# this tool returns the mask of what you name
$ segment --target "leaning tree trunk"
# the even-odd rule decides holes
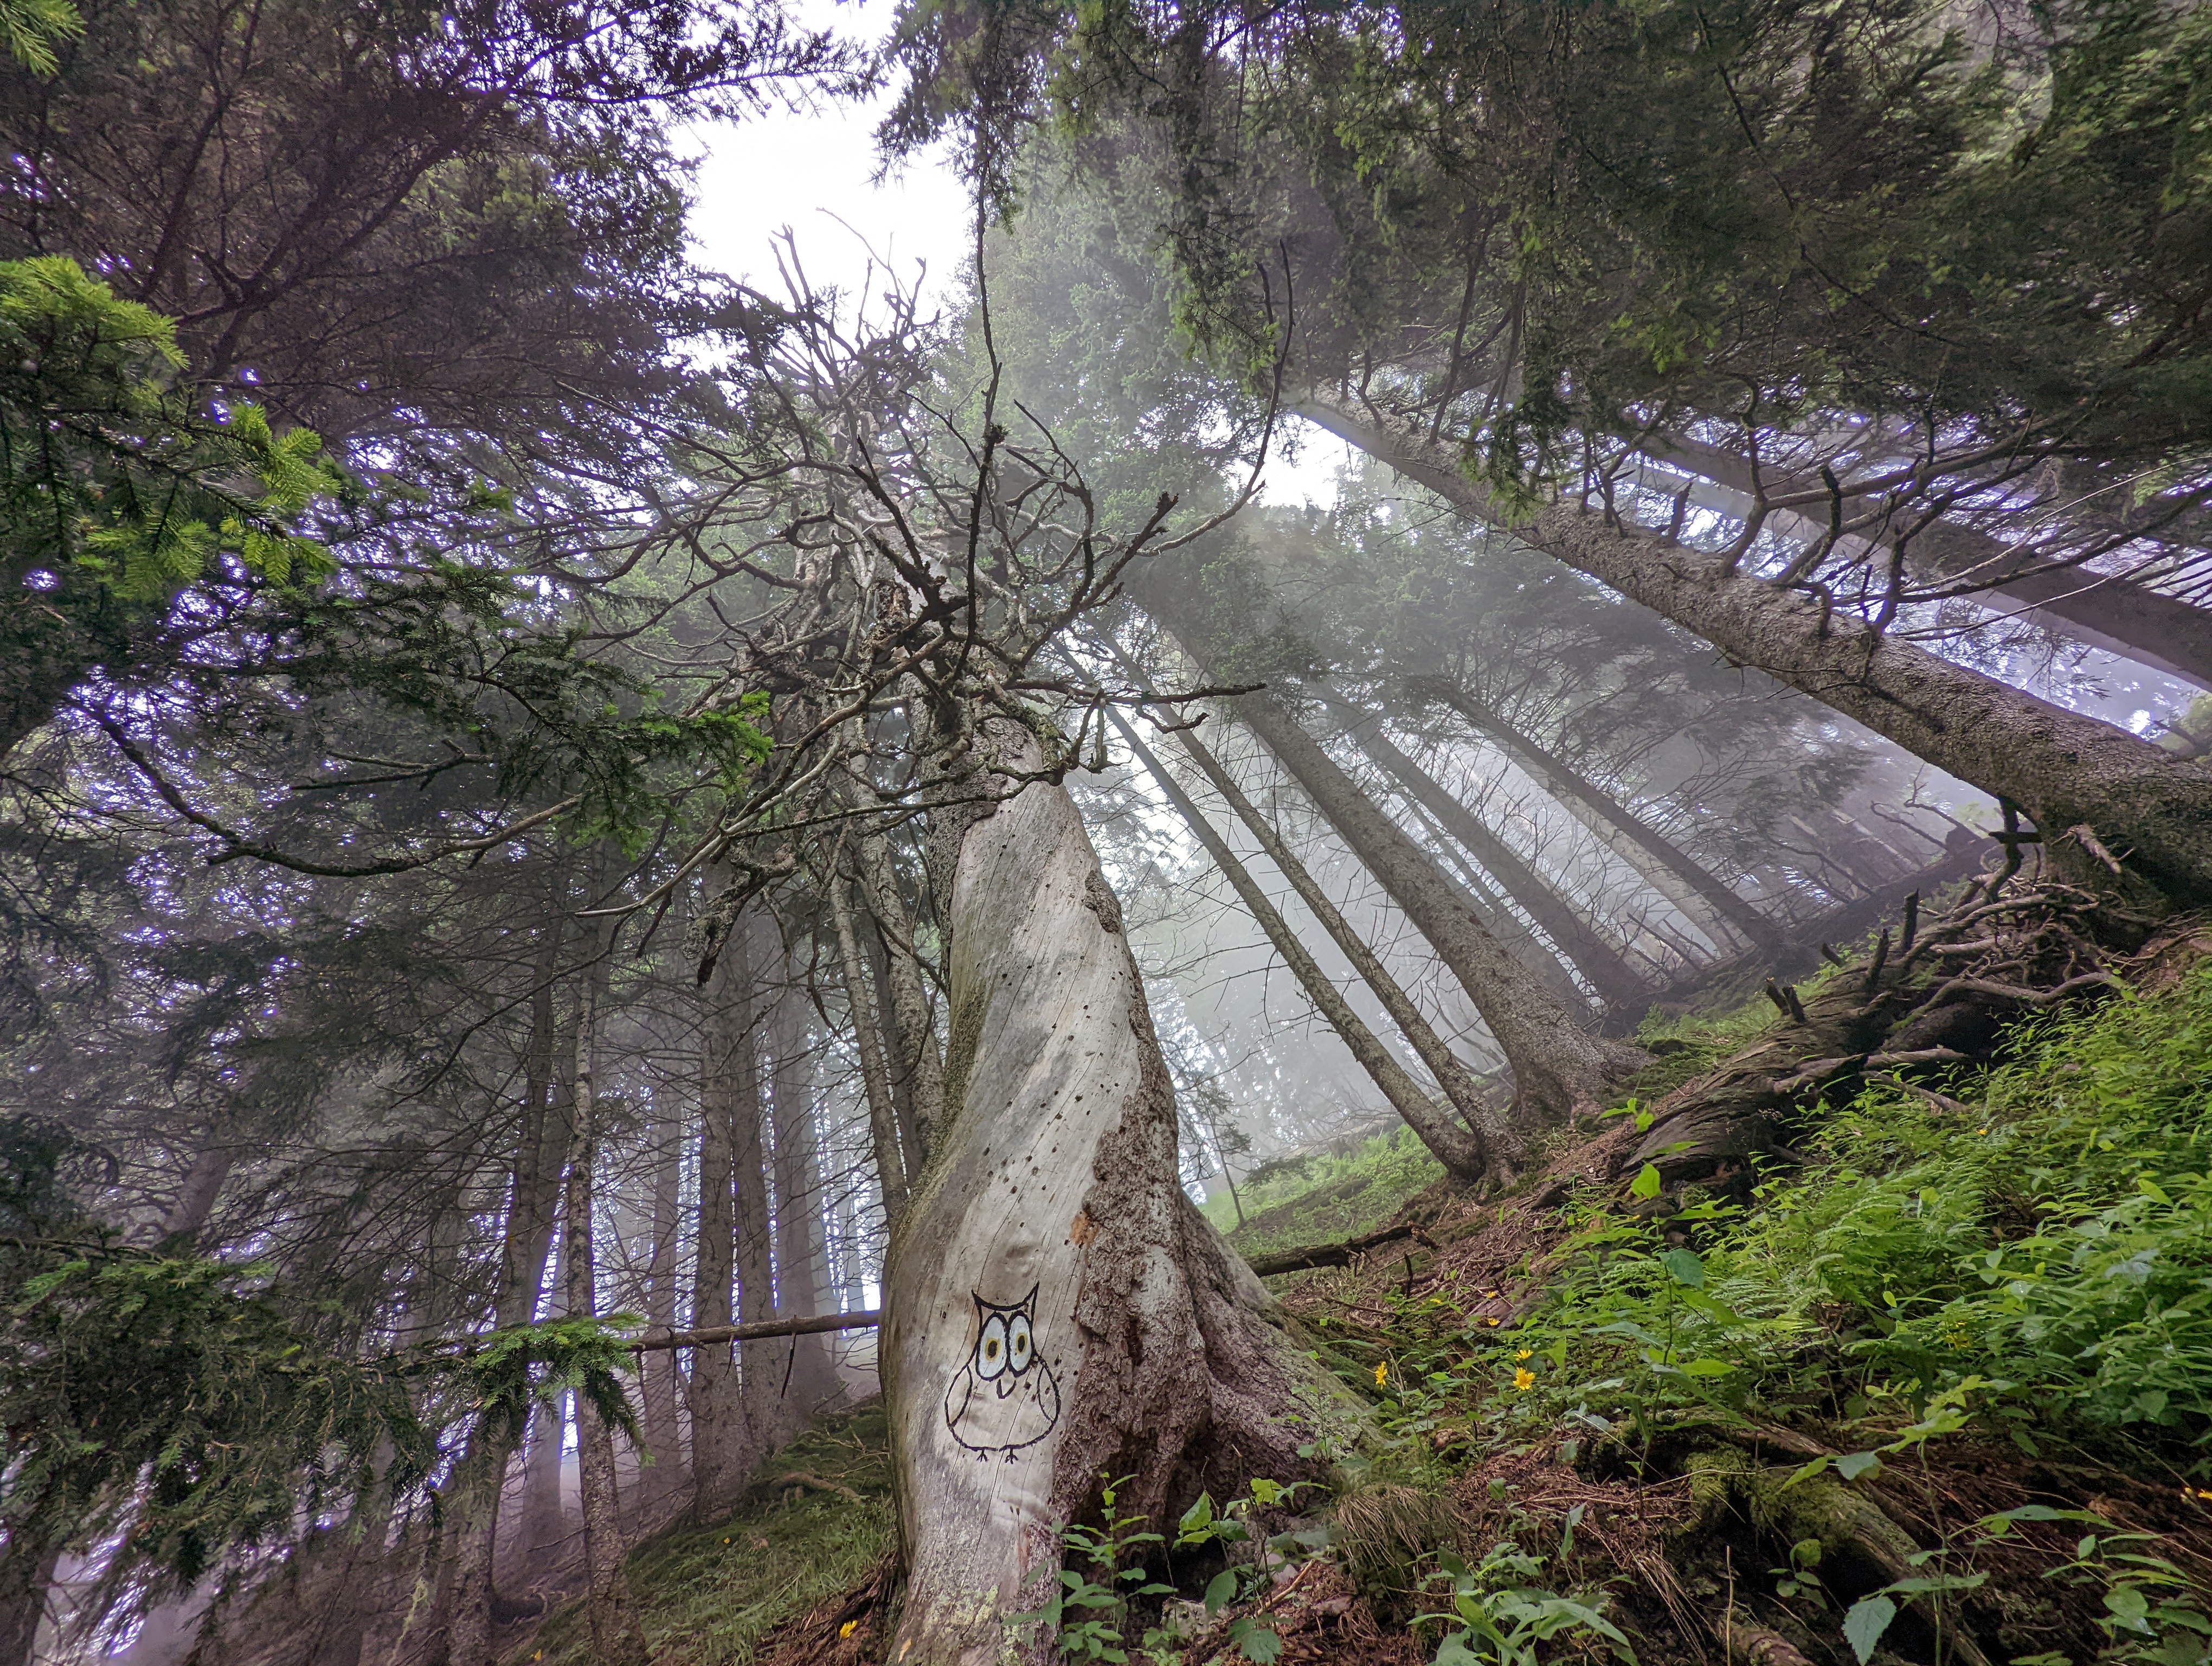
[[[1755,667],[1863,724],[1919,757],[2018,807],[2032,818],[2050,860],[2069,879],[2157,904],[2191,905],[2212,899],[2212,762],[2181,759],[2101,721],[2051,704],[1796,593],[1781,590],[1736,569],[1729,558],[1560,502],[1518,520],[1459,471],[1447,449],[1360,419],[1322,401],[1305,400],[1297,412],[1436,492],[1455,508],[1592,577],[1705,639],[1733,660]]]
[[[1545,930],[1610,1007],[1631,1005],[1649,994],[1650,984],[1572,904],[1466,806],[1376,727],[1371,724],[1352,731],[1352,739],[1389,773],[1402,790],[1479,860]]]
[[[1463,1128],[1414,1080],[1348,1003],[1198,806],[1120,715],[1109,709],[1109,718],[1231,884],[1312,1004],[1411,1129],[1449,1173],[1470,1184],[1504,1168],[1499,1156],[1488,1150],[1479,1090],[1397,984],[1285,848],[1271,844],[1269,854],[1308,902],[1406,1033],[1431,1069],[1467,1123]],[[1188,751],[1194,744],[1186,733],[1181,737]]]
[[[1239,701],[1237,713],[1261,738],[1457,977],[1507,1058],[1523,1109],[1537,1122],[1561,1122],[1578,1106],[1600,1102],[1644,1060],[1638,1049],[1590,1034],[1565,1006],[1531,981],[1410,837],[1376,805],[1301,727],[1270,699],[1261,695]]]
[[[1416,692],[1431,692],[1492,743],[1561,806],[1724,951],[1729,947],[1731,933],[1750,945],[1771,950],[1780,947],[1784,937],[1779,927],[1692,859],[1505,718],[1447,678],[1416,684]]]
[[[1060,1566],[1061,1526],[1095,1509],[1100,1473],[1127,1477],[1115,1507],[1161,1524],[1203,1486],[1221,1491],[1304,1468],[1289,1413],[1301,1362],[1263,1315],[1266,1292],[1189,1202],[1178,1182],[1176,1105],[1117,907],[1070,799],[1057,786],[1034,781],[994,810],[941,812],[932,870],[951,875],[941,916],[948,928],[951,1017],[944,1128],[890,1244],[882,1350],[909,1579],[893,1657],[903,1666],[996,1666],[1010,1647],[1004,1615],[1042,1602],[1031,1575]],[[978,738],[993,769],[1036,769],[1044,760],[1034,736],[1006,718],[988,719]],[[1014,1645],[1020,1657],[1042,1660],[1049,1640],[1032,1637]]]

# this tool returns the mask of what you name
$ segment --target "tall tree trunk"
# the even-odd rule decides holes
[[[776,1187],[775,1227],[779,1309],[795,1317],[822,1314],[835,1298],[835,1281],[829,1269],[818,1165],[811,1067],[807,1053],[808,1014],[794,969],[786,961],[782,984],[770,1012],[768,1031]],[[799,1412],[809,1415],[835,1395],[839,1386],[828,1336],[813,1335],[791,1338],[786,1363],[789,1396]]]
[[[890,1024],[888,1033],[896,1041],[895,1075],[906,1085],[915,1132],[914,1170],[925,1162],[934,1128],[942,1115],[942,1061],[915,937],[915,924],[905,903],[884,836],[870,836],[859,841],[860,875],[868,908],[884,952],[882,988],[887,994]]]
[[[1449,679],[1420,680],[1414,690],[1437,697],[1492,743],[1557,802],[1724,951],[1732,939],[1771,950],[1779,947],[1784,939],[1778,926],[1692,859],[1499,714]]]
[[[524,1049],[524,1085],[501,1247],[500,1286],[495,1299],[494,1324],[503,1328],[527,1324],[534,1318],[551,1243],[570,1119],[553,1110],[556,1027],[554,994],[562,932],[562,874],[556,866],[533,974],[530,1027]],[[462,1461],[463,1484],[456,1489],[454,1552],[450,1580],[445,1592],[447,1653],[451,1666],[481,1666],[491,1655],[491,1620],[501,1505],[511,1448],[504,1439],[485,1437],[473,1443]]]
[[[34,1647],[61,1551],[60,1545],[46,1546],[16,1540],[20,1524],[9,1522],[10,1541],[0,1549],[0,1666],[32,1666]]]
[[[1407,794],[1492,873],[1589,981],[1608,1006],[1628,1006],[1649,993],[1649,985],[1551,882],[1540,874],[1462,802],[1388,738],[1376,723],[1347,725],[1352,740],[1376,761]]]
[[[772,997],[763,973],[772,959],[759,913],[738,920],[732,935],[748,934],[746,963],[754,977],[745,1011],[744,1055],[749,1062],[747,1090],[736,1102],[733,1155],[738,1320],[750,1324],[772,1318],[775,1310],[772,1263],[773,1232],[767,1174],[770,1155],[760,1055]],[[746,1426],[759,1456],[790,1432],[782,1420],[769,1373],[768,1356],[781,1352],[771,1343],[739,1344],[739,1383]]]
[[[1564,1005],[1534,985],[1412,839],[1387,816],[1282,708],[1263,695],[1238,701],[1237,714],[1258,733],[1451,970],[1484,1018],[1511,1069],[1525,1113],[1538,1122],[1562,1122],[1577,1106],[1600,1102],[1644,1060],[1640,1050],[1589,1033]]]
[[[621,1526],[613,1431],[584,1395],[575,1395],[581,1518],[588,1588],[586,1606],[593,1661],[612,1666],[645,1666],[647,1657],[623,1563],[627,1548]],[[564,1216],[568,1224],[567,1295],[572,1315],[596,1314],[593,1177],[600,1140],[594,1060],[599,992],[605,976],[605,958],[611,950],[613,929],[603,927],[599,960],[586,970],[580,988],[574,1095],[574,1131],[569,1149]]]
[[[2188,906],[2212,899],[2212,763],[2179,760],[2150,743],[1954,663],[1859,619],[1732,569],[1728,558],[1559,502],[1518,520],[1459,471],[1447,449],[1364,420],[1316,399],[1297,404],[1299,413],[1436,492],[1466,514],[1495,526],[1670,619],[1729,655],[1858,721],[1916,756],[2020,808],[2034,821],[2047,860],[2076,883],[2133,895],[2146,904]]]
[[[745,1227],[737,1201],[739,1152],[752,1151],[757,1177],[761,1088],[755,1018],[760,994],[750,935],[741,921],[726,941],[702,1000],[701,1085],[702,1125],[696,1282],[691,1322],[701,1329],[732,1323],[739,1234]],[[731,1506],[749,1477],[760,1444],[749,1422],[733,1349],[726,1344],[697,1350],[693,1363],[691,1402],[696,1516],[709,1520]]]
[[[1302,1362],[1264,1318],[1265,1292],[1190,1203],[1178,1182],[1174,1098],[1113,896],[1066,792],[1035,781],[994,809],[945,810],[932,832],[948,847],[951,1033],[945,1080],[946,1126],[890,1244],[882,1348],[909,1581],[892,1657],[905,1666],[983,1666],[1006,1657],[1003,1614],[1036,1603],[1030,1572],[1060,1562],[1060,1528],[1094,1506],[1100,1472],[1128,1476],[1115,1507],[1162,1526],[1201,1487],[1241,1489],[1249,1478],[1303,1471],[1286,1411]],[[986,766],[1000,772],[1041,767],[1042,750],[1025,727],[990,717],[977,737]],[[1032,1636],[1021,1653],[1041,1661],[1054,1646]]]
[[[179,1192],[162,1219],[162,1236],[197,1240],[209,1219],[234,1162],[235,1136],[227,1128],[220,1124],[210,1129],[205,1143],[196,1152],[179,1186]]]
[[[681,1192],[684,1127],[678,1116],[663,1115],[653,1125],[652,1247],[644,1309],[650,1329],[672,1332],[679,1326],[677,1277],[683,1211]],[[640,1475],[641,1524],[655,1523],[666,1500],[682,1489],[684,1474],[680,1433],[680,1382],[673,1350],[645,1354],[641,1360],[641,1426],[652,1462]]]
[[[875,1015],[876,1005],[856,933],[844,875],[833,866],[827,884],[856,1048],[860,1055],[872,1144],[886,1219],[894,1226],[904,1207],[909,1187],[908,1153],[902,1144]]]
[[[1198,806],[1116,711],[1109,708],[1109,720],[1232,885],[1312,1003],[1397,1112],[1449,1173],[1468,1183],[1504,1169],[1504,1154],[1489,1149],[1492,1128],[1480,1091],[1389,972],[1269,827],[1262,836],[1263,847],[1374,992],[1434,1074],[1467,1125],[1455,1124],[1449,1111],[1416,1082],[1352,1009]],[[1259,820],[1256,811],[1187,731],[1177,738],[1249,825]]]

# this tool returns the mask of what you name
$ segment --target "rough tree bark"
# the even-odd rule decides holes
[[[2212,762],[2181,759],[2101,721],[2065,709],[1950,661],[1798,592],[1784,591],[1732,567],[1728,558],[1563,502],[1517,519],[1461,472],[1447,447],[1401,434],[1315,398],[1296,404],[1296,411],[1436,492],[1463,514],[1494,526],[1660,613],[1728,654],[1862,722],[1914,755],[2017,806],[2033,819],[2051,864],[2070,879],[2154,904],[2194,905],[2212,898]]]
[[[1431,775],[1371,723],[1351,730],[1352,739],[1387,772],[1404,791],[1482,864],[1581,970],[1608,1006],[1632,1004],[1651,988],[1618,950],[1606,941],[1563,895]]]
[[[1400,1115],[1447,1171],[1471,1184],[1504,1169],[1504,1152],[1492,1152],[1480,1091],[1369,946],[1354,933],[1303,866],[1268,828],[1262,846],[1349,958],[1445,1090],[1445,1097],[1467,1122],[1463,1128],[1401,1066],[1349,1005],[1201,810],[1118,713],[1109,711],[1109,720],[1231,883],[1312,1003]],[[1216,786],[1251,824],[1258,813],[1187,731],[1177,736]]]
[[[1550,796],[1724,951],[1732,939],[1771,950],[1781,945],[1784,935],[1778,926],[1689,856],[1503,716],[1447,678],[1418,682],[1413,691],[1434,696],[1495,745]]]
[[[1131,1476],[1116,1507],[1160,1522],[1204,1485],[1217,1491],[1302,1470],[1295,1398],[1301,1363],[1267,1320],[1266,1292],[1188,1201],[1177,1179],[1176,1106],[1119,913],[1072,802],[1054,784],[1035,780],[995,809],[941,812],[933,831],[933,873],[951,873],[940,914],[948,928],[951,1012],[944,1128],[890,1245],[882,1348],[909,1581],[892,1657],[904,1666],[995,1666],[1009,1651],[1003,1614],[1037,1603],[1028,1574],[1060,1563],[1059,1528],[1095,1506],[1099,1472]],[[977,737],[990,768],[1005,773],[1040,769],[1042,751],[1026,728],[993,717]],[[1032,1638],[1016,1651],[1042,1660],[1046,1644]]]

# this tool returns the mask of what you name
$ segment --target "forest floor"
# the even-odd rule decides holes
[[[2212,1646],[2212,939],[2200,922],[2168,927],[2094,977],[2068,946],[2031,1003],[2017,940],[2010,973],[1979,976],[1940,952],[1915,986],[1923,1003],[1965,983],[2011,993],[2009,1010],[1884,1069],[1861,1052],[1836,1090],[1832,1012],[1865,1012],[1886,945],[1871,942],[1805,985],[1738,1009],[1644,1028],[1656,1061],[1607,1116],[1554,1134],[1504,1195],[1455,1194],[1395,1136],[1255,1188],[1234,1242],[1249,1256],[1401,1225],[1415,1233],[1350,1267],[1274,1280],[1295,1330],[1366,1404],[1365,1431],[1323,1451],[1328,1484],[1279,1499],[1269,1478],[1211,1513],[1254,1529],[1208,1587],[1117,1613],[1119,1643],[1080,1642],[1074,1657],[1206,1661],[1497,1663],[1610,1656],[1650,1666],[2087,1666],[2089,1661],[2201,1666]],[[864,1410],[793,1448],[732,1522],[650,1543],[632,1565],[658,1659],[853,1663],[880,1657],[892,1529],[879,1414]],[[1763,1083],[1810,1072],[1811,1091],[1758,1106],[1760,1150],[1739,1150],[1700,1116],[1739,1091],[1748,1059]],[[1952,943],[2027,930],[2047,950],[2045,924],[1954,913]],[[517,1659],[580,1660],[558,1616]],[[855,1496],[779,1483],[799,1469]]]

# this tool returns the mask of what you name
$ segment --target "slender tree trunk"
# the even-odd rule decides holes
[[[904,899],[884,836],[874,836],[860,840],[860,872],[865,896],[884,952],[883,988],[887,992],[891,1023],[888,1032],[896,1042],[894,1073],[908,1085],[916,1137],[909,1170],[917,1170],[926,1158],[935,1125],[942,1116],[942,1061],[915,938],[915,924]]]
[[[915,1094],[915,1073],[903,1061],[901,1032],[890,987],[890,958],[876,921],[866,912],[855,915],[854,927],[866,964],[869,986],[873,994],[876,1032],[885,1055],[884,1068],[904,1172],[917,1175],[926,1162],[927,1144]]]
[[[811,1074],[806,1048],[808,1015],[794,971],[787,960],[782,986],[769,1015],[769,1035],[776,1189],[775,1226],[779,1307],[796,1317],[823,1313],[835,1298],[835,1282],[829,1269],[818,1168]],[[800,1412],[809,1415],[835,1395],[839,1386],[827,1336],[793,1337],[786,1363],[790,1397]]]
[[[1266,696],[1248,696],[1238,702],[1238,714],[1259,734],[1452,970],[1488,1025],[1512,1071],[1524,1111],[1539,1122],[1561,1122],[1579,1105],[1598,1103],[1644,1059],[1640,1050],[1588,1033],[1565,1006],[1535,986],[1406,833],[1376,806],[1295,721]]]
[[[45,1547],[17,1541],[20,1524],[10,1523],[9,1543],[0,1548],[0,1666],[32,1666],[33,1652],[61,1552],[60,1546]]]
[[[1432,694],[1498,746],[1557,802],[1723,950],[1735,939],[1771,950],[1780,946],[1784,937],[1777,924],[1693,860],[1501,715],[1447,678],[1423,679],[1415,691]]]
[[[1450,1174],[1470,1183],[1504,1168],[1500,1155],[1489,1150],[1487,1121],[1479,1090],[1370,949],[1357,937],[1304,868],[1268,829],[1262,846],[1346,953],[1437,1078],[1468,1125],[1455,1124],[1448,1110],[1417,1083],[1350,1006],[1197,805],[1120,714],[1109,708],[1109,720],[1232,885],[1312,1003],[1397,1112]],[[1219,789],[1224,787],[1238,812],[1257,819],[1256,812],[1186,731],[1177,736]]]
[[[561,875],[556,868],[532,991],[531,1026],[524,1048],[524,1085],[501,1257],[501,1282],[495,1303],[494,1322],[502,1328],[526,1324],[534,1318],[550,1252],[568,1122],[547,1104],[553,1093],[555,1025],[553,992],[562,933]],[[462,1459],[463,1484],[456,1489],[455,1547],[450,1581],[445,1592],[447,1653],[451,1666],[482,1666],[490,1656],[500,1508],[511,1448],[503,1438],[483,1438]]]
[[[736,1104],[733,1154],[736,1209],[736,1248],[739,1322],[757,1323],[775,1316],[771,1219],[767,1174],[769,1148],[760,1052],[771,999],[761,974],[771,959],[757,912],[738,921],[732,932],[749,934],[746,962],[755,976],[745,1012],[744,1055],[749,1063],[746,1088]],[[739,1384],[746,1427],[760,1456],[786,1433],[768,1370],[767,1356],[781,1352],[772,1344],[738,1345]]]
[[[1459,471],[1445,448],[1387,429],[1319,401],[1303,402],[1298,412],[1440,495],[1464,514],[1498,527],[1697,634],[1726,654],[1862,722],[1917,757],[2018,807],[2033,820],[2048,860],[2076,883],[2136,895],[2146,903],[2190,906],[2212,898],[2212,763],[2178,760],[2158,747],[2091,717],[2063,708],[1942,658],[1802,593],[1780,590],[1730,566],[1728,559],[1561,502],[1517,520]]]
[[[681,1175],[684,1129],[680,1119],[664,1114],[653,1125],[653,1167],[652,1244],[644,1307],[649,1327],[671,1332],[678,1327],[677,1275],[682,1217]],[[682,1489],[684,1471],[680,1434],[680,1386],[675,1353],[672,1351],[645,1355],[641,1361],[641,1426],[653,1462],[640,1474],[641,1524],[654,1523],[666,1500]]]
[[[621,1526],[613,1430],[580,1392],[576,1397],[581,1517],[588,1584],[586,1612],[594,1661],[611,1666],[644,1666],[647,1657],[623,1563],[627,1548]],[[574,1080],[574,1130],[569,1148],[564,1215],[568,1223],[567,1294],[571,1313],[585,1316],[596,1313],[592,1184],[599,1140],[594,1058],[599,991],[605,978],[604,956],[611,945],[612,931],[603,932],[601,963],[587,970],[580,991]]]
[[[701,1085],[702,1120],[696,1270],[691,1323],[702,1329],[732,1323],[738,1237],[745,1224],[738,1213],[738,1179],[740,1150],[754,1151],[756,1177],[760,1083],[755,1016],[759,994],[747,922],[740,921],[730,933],[704,995]],[[709,1520],[731,1506],[749,1476],[759,1444],[749,1421],[733,1351],[726,1346],[699,1349],[694,1361],[691,1393],[696,1516]]]
[[[902,1147],[875,1017],[875,1003],[855,930],[844,876],[833,867],[827,885],[837,937],[849,1011],[860,1061],[872,1143],[886,1219],[894,1227],[908,1198],[907,1154]]]
[[[1492,873],[1583,974],[1608,1006],[1631,1005],[1650,989],[1617,949],[1605,940],[1558,889],[1525,861],[1474,812],[1370,722],[1350,730],[1352,740],[1388,773],[1407,793]]]
[[[1265,1292],[1190,1203],[1178,1182],[1174,1098],[1113,896],[1066,793],[1034,781],[995,809],[947,808],[935,824],[953,879],[941,917],[948,928],[951,1029],[945,1076],[946,1127],[891,1242],[882,1349],[909,1580],[892,1657],[904,1666],[995,1666],[1009,1650],[1001,1615],[1036,1603],[1030,1571],[1059,1566],[1060,1527],[1095,1506],[1100,1472],[1127,1477],[1116,1508],[1164,1528],[1201,1486],[1221,1496],[1255,1476],[1286,1477],[1304,1469],[1286,1412],[1303,1362],[1264,1318]],[[988,768],[1038,768],[1042,752],[1026,728],[991,717],[977,738]],[[1015,1652],[1037,1661],[1056,1651],[1033,1633]]]

